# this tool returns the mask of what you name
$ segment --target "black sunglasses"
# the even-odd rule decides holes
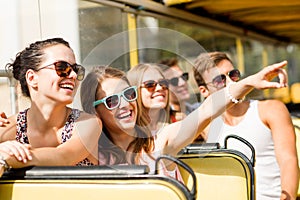
[[[181,78],[185,81],[187,81],[189,78],[189,74],[187,72],[183,73],[180,77],[175,77],[170,79],[170,84],[174,86],[178,86],[179,80],[179,78]]]
[[[155,89],[158,83],[163,89],[168,89],[169,85],[169,81],[166,79],[161,79],[157,81],[151,80],[146,81],[142,83],[141,87],[146,88],[149,92],[153,92]]]
[[[213,78],[212,82],[206,83],[206,85],[210,84],[214,85],[212,86],[218,89],[222,88],[226,86],[226,76],[225,74],[221,74],[219,75],[214,78]],[[236,82],[240,80],[241,79],[241,75],[239,70],[238,69],[234,69],[227,73],[227,74],[232,81]]]
[[[72,70],[77,74],[77,80],[82,81],[85,75],[85,68],[82,66],[76,63],[72,65],[65,61],[58,61],[40,68],[35,71],[38,71],[47,68],[52,69],[48,67],[54,65],[57,75],[61,77],[65,77],[69,76]]]
[[[93,104],[94,107],[102,103],[104,103],[105,107],[109,110],[112,110],[116,108],[120,105],[121,99],[120,100],[121,96],[128,102],[131,102],[136,100],[137,98],[137,88],[136,86],[132,86],[127,88],[121,92],[120,93],[111,95],[104,98],[100,100],[94,101]]]

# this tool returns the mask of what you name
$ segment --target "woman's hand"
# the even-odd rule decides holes
[[[5,113],[4,112],[0,112],[0,126],[4,126],[4,125],[9,123],[9,122]]]
[[[0,153],[3,157],[5,161],[9,156],[13,156],[19,161],[25,163],[29,160],[32,160],[32,157],[30,152],[31,146],[28,144],[22,144],[16,141],[12,140],[11,141],[7,141],[0,143]]]

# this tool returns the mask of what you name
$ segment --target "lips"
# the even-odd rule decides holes
[[[74,83],[68,82],[63,82],[65,83],[61,83],[60,82],[59,87],[65,89],[74,90]]]
[[[132,116],[132,111],[130,110],[125,110],[127,111],[123,111],[118,114],[117,114],[116,118],[117,116],[117,119],[123,119],[128,118]]]
[[[152,98],[160,97],[165,98],[165,94],[159,93],[154,93],[156,94],[152,95],[151,99]]]
[[[185,87],[181,87],[183,88],[179,88],[175,91],[178,93],[187,93],[188,91],[189,90]]]

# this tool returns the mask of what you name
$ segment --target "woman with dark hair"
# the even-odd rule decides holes
[[[31,99],[31,106],[23,111],[9,118],[10,123],[0,128],[0,170],[1,174],[8,166],[16,168],[34,165],[89,165],[98,164],[97,155],[97,141],[101,132],[102,125],[98,118],[78,110],[70,108],[66,105],[72,103],[80,81],[84,78],[84,68],[80,65],[76,63],[74,52],[70,47],[68,42],[60,38],[53,38],[33,43],[22,51],[18,53],[14,62],[8,64],[7,68],[12,71],[14,78],[19,81],[23,94]]]

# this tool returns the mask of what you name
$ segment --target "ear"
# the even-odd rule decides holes
[[[25,77],[26,77],[27,85],[33,88],[37,88],[38,84],[38,76],[34,70],[30,69],[28,70],[27,71]]]
[[[210,94],[209,90],[204,86],[202,85],[198,87],[200,94],[205,98],[209,96]]]

